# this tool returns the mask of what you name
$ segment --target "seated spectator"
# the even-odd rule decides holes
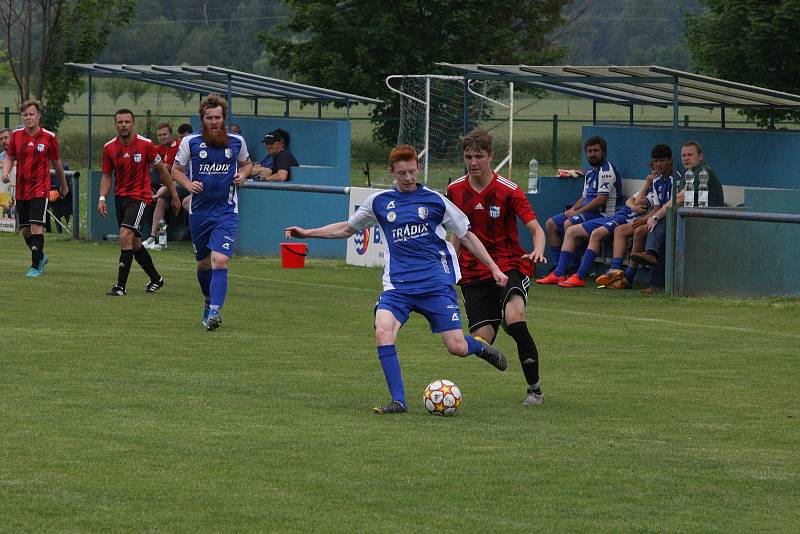
[[[5,160],[7,155],[6,153],[6,149],[11,136],[11,130],[8,128],[3,128],[0,132],[0,161]]]
[[[644,253],[631,253],[631,259],[644,264],[652,266],[650,277],[649,286],[644,293],[649,295],[663,292],[665,285],[665,267],[664,263],[666,242],[666,226],[665,219],[667,207],[673,204],[671,200],[662,206],[647,223],[648,233]],[[697,141],[688,141],[682,145],[681,156],[685,176],[686,171],[692,170],[695,177],[694,200],[697,205],[698,182],[697,178],[701,170],[705,169],[709,173],[708,192],[708,202],[710,207],[717,207],[724,206],[724,195],[720,180],[714,171],[704,160],[703,148]],[[682,206],[684,199],[684,184],[682,178],[679,182],[680,191],[676,196],[677,204]]]
[[[241,127],[236,123],[232,123],[229,128],[229,132],[232,133],[239,135],[243,135],[241,133]]]
[[[613,253],[611,266],[607,273],[598,277],[596,281],[597,285],[613,289],[626,289],[631,287],[640,263],[634,259],[635,255],[644,251],[648,221],[658,222],[657,212],[670,200],[674,180],[680,180],[680,174],[673,170],[672,152],[670,147],[661,143],[654,147],[651,153],[652,161],[652,173],[648,176],[644,186],[637,196],[644,196],[651,212],[649,218],[637,218],[629,224],[621,226],[614,232]],[[627,242],[629,237],[633,237],[632,250],[632,256],[627,268],[623,271],[622,266],[624,257],[627,251]]]
[[[298,161],[288,149],[289,143],[289,134],[280,128],[266,134],[263,141],[266,145],[268,157],[252,167],[250,178],[255,180],[278,181],[288,181],[290,177],[290,168],[299,166]],[[268,158],[272,158],[270,162]]]
[[[591,220],[614,214],[618,205],[624,201],[621,175],[614,165],[607,160],[607,143],[602,137],[596,136],[587,140],[585,144],[586,156],[591,168],[585,175],[583,194],[569,209],[548,219],[545,226],[548,243],[554,264],[557,264],[560,258],[566,230],[573,225],[579,225]],[[548,276],[535,280],[541,284],[555,284],[565,280],[566,275],[559,279],[555,278],[554,270]]]

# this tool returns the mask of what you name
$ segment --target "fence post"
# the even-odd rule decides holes
[[[152,137],[152,114],[150,109],[146,109],[146,122],[145,135],[148,139]]]
[[[10,109],[7,105],[4,109],[4,128],[10,128]]]
[[[558,114],[554,114],[552,122],[552,152],[551,156],[554,168],[558,166]]]
[[[684,116],[684,127],[688,128],[689,126],[689,115],[687,114],[685,115]]]

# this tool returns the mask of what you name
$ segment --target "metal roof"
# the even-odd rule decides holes
[[[379,104],[381,100],[360,96],[324,88],[302,84],[216,66],[154,65],[92,64],[66,63],[67,66],[80,70],[91,77],[121,77],[198,93],[208,94],[212,93],[229,94],[234,97],[254,100],[259,99],[297,100],[338,103],[348,105],[356,103],[367,104]]]
[[[796,95],[658,66],[550,66],[454,64],[441,62],[436,64],[457,72],[469,79],[507,81],[594,100],[598,102],[626,105],[651,105],[665,107],[674,105],[677,92],[677,105],[684,106],[746,108],[766,108],[795,109],[800,108],[800,96]]]

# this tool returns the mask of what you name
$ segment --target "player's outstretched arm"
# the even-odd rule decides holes
[[[354,234],[356,230],[345,221],[334,223],[321,227],[310,229],[306,229],[296,226],[292,226],[285,229],[285,237],[290,238],[294,237],[301,238],[312,238],[333,239],[348,238]]]
[[[522,256],[523,258],[536,263],[547,263],[547,260],[545,256],[545,246],[546,240],[545,233],[537,219],[533,219],[526,224],[526,226],[533,236],[534,248],[532,252]]]
[[[477,236],[469,230],[465,235],[460,238],[461,243],[476,257],[490,269],[494,279],[499,286],[505,286],[509,278],[503,273],[492,259],[488,252]]]

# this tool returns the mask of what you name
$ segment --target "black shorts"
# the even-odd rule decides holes
[[[20,228],[34,224],[45,225],[46,213],[49,201],[47,197],[41,197],[27,200],[16,199],[16,208],[18,224]]]
[[[143,201],[126,197],[115,197],[115,201],[117,220],[120,227],[125,227],[130,229],[135,233],[136,237],[141,237],[141,232],[145,210],[148,204]]]
[[[527,295],[530,282],[529,277],[516,270],[512,270],[505,273],[508,277],[508,284],[504,287],[497,286],[493,278],[487,279],[465,286],[461,288],[464,299],[469,328],[470,333],[486,324],[492,324],[496,331],[503,320],[504,307],[511,295],[515,293],[520,294],[527,304]]]

